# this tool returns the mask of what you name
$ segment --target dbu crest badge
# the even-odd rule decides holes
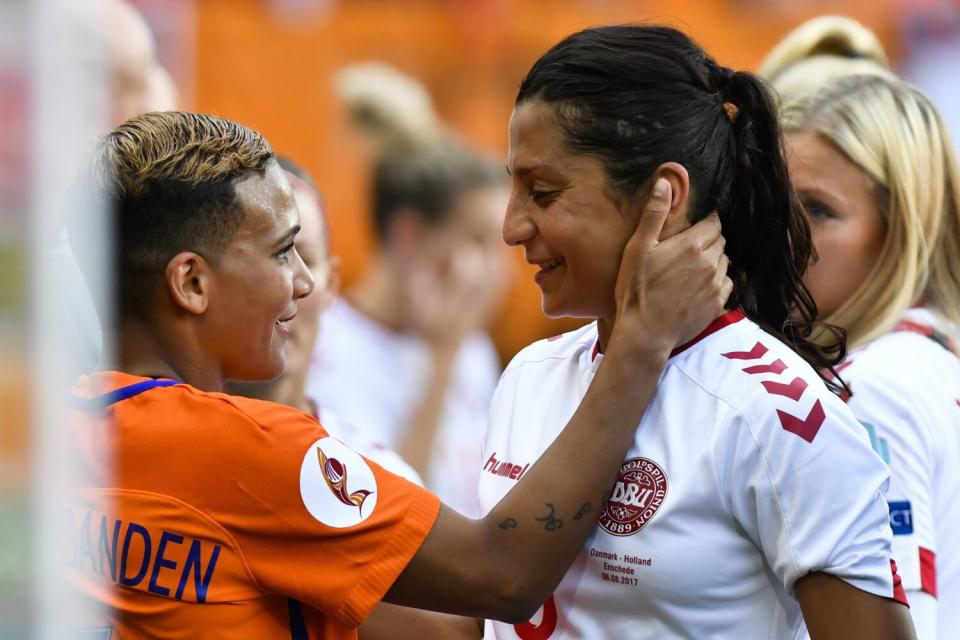
[[[664,502],[668,488],[666,475],[661,467],[655,462],[647,458],[637,457],[625,461],[609,498],[599,519],[599,526],[614,536],[628,536],[637,533],[652,519]]]

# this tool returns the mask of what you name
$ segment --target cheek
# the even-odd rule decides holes
[[[875,263],[883,238],[876,230],[847,222],[828,222],[813,225],[813,239],[819,260],[809,268],[805,280],[823,316],[833,313],[859,289],[868,277]]]

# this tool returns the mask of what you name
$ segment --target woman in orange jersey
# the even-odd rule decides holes
[[[116,211],[111,290],[115,295],[116,357],[76,383],[69,398],[77,413],[65,436],[78,464],[64,515],[65,562],[70,583],[93,605],[91,617],[74,623],[119,638],[349,638],[378,601],[518,622],[528,618],[555,586],[591,532],[603,492],[609,488],[671,349],[694,335],[719,313],[731,290],[718,222],[712,217],[663,243],[657,241],[669,205],[667,197],[651,197],[625,250],[617,288],[617,326],[591,388],[561,436],[484,519],[470,520],[447,508],[428,492],[383,470],[328,434],[314,418],[292,408],[220,393],[226,379],[268,379],[283,372],[289,322],[315,283],[293,245],[300,221],[289,184],[262,136],[233,122],[199,114],[168,112],[139,115],[101,139],[94,149],[88,177],[95,196],[106,199]],[[546,507],[567,517],[565,526],[546,527],[538,518]]]

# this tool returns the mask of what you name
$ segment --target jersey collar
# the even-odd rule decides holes
[[[707,337],[725,327],[736,323],[744,319],[746,315],[739,309],[734,309],[718,317],[712,322],[698,335],[688,342],[675,348],[670,355],[671,358],[687,350]]]
[[[158,387],[164,387],[179,384],[177,380],[167,379],[157,379],[132,375],[120,372],[104,372],[88,376],[84,376],[65,397],[66,403],[76,409],[87,411],[97,411],[102,410],[117,402],[127,399]]]
[[[707,337],[725,327],[744,319],[745,315],[740,309],[734,309],[720,316],[713,321],[698,335],[688,342],[675,348],[670,354],[671,358],[679,354],[693,346]],[[601,354],[600,350],[599,339],[597,338],[594,343],[591,356],[591,361],[595,361],[597,356]]]

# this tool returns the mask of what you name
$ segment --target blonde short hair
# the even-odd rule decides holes
[[[111,208],[115,239],[112,248],[112,267],[116,280],[112,285],[119,291],[119,316],[149,313],[148,304],[154,282],[174,255],[182,251],[195,251],[211,260],[217,259],[243,220],[244,212],[236,204],[235,183],[252,172],[263,172],[273,153],[264,136],[240,124],[211,115],[171,111],[147,113],[131,119],[98,140],[91,153],[83,175],[86,189],[91,197]],[[78,255],[82,266],[93,257]]]
[[[847,329],[850,347],[861,345],[890,330],[910,305],[921,301],[955,322],[960,321],[960,175],[947,130],[937,109],[923,94],[902,81],[879,75],[855,75],[842,78],[806,96],[787,98],[782,107],[784,132],[815,132],[831,142],[863,170],[875,186],[877,205],[886,222],[886,238],[873,270],[849,300],[825,320]]]

